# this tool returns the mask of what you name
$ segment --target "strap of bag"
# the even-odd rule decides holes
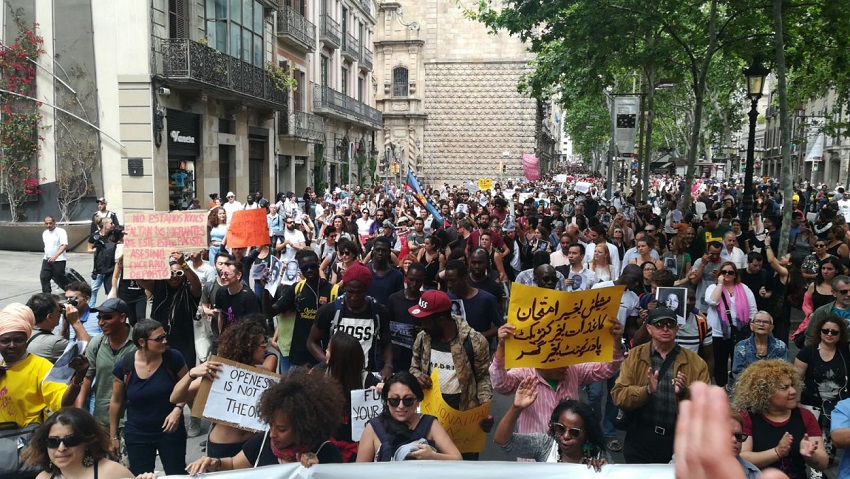
[[[659,379],[661,379],[668,369],[672,366],[674,361],[676,357],[679,353],[681,348],[678,344],[668,354],[661,366],[659,370],[658,375]]]

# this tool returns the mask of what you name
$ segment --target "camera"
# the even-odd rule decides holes
[[[68,297],[70,298],[66,298],[65,304],[73,306],[77,307],[76,306],[78,305],[78,301],[76,297]]]

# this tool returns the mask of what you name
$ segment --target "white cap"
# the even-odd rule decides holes
[[[235,198],[235,195],[232,191],[227,193],[226,197],[229,197],[234,196]]]

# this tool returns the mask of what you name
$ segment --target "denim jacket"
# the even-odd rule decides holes
[[[758,358],[754,335],[749,336],[751,337],[738,342],[735,347],[734,351],[732,373],[733,378],[737,378],[744,369],[751,364],[761,359],[781,359],[787,361],[787,346],[782,340],[778,340],[771,335],[768,336],[767,356],[763,358]]]

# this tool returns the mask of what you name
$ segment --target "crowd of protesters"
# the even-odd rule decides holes
[[[793,195],[788,251],[779,251],[783,199],[774,182],[759,182],[749,224],[741,224],[742,187],[706,179],[687,184],[679,177],[653,176],[644,202],[618,189],[608,198],[603,179],[574,168],[567,177],[498,184],[486,192],[471,184],[429,186],[420,199],[399,185],[332,187],[325,192],[284,193],[269,202],[259,191],[240,203],[230,191],[222,200],[211,194],[207,250],[170,255],[170,280],[124,278],[122,228],[102,197],[92,225],[93,283],[65,281],[54,265],[66,249],[53,219],[46,220],[44,293],[0,313],[1,387],[9,391],[0,418],[18,427],[43,423],[26,455],[49,476],[84,477],[87,469],[118,470],[122,456],[133,475],[151,473],[158,453],[167,474],[211,472],[281,463],[369,462],[411,459],[478,460],[478,453],[460,453],[439,421],[416,411],[436,371],[443,400],[457,410],[468,410],[491,401],[494,392],[515,397],[506,415],[481,421],[485,432],[498,422],[494,442],[520,459],[584,464],[598,469],[620,451],[628,464],[670,463],[679,437],[680,408],[696,389],[703,408],[701,382],[725,387],[735,411],[718,418],[743,475],[774,466],[791,477],[817,476],[834,461],[836,450],[850,446],[848,387],[850,298],[850,239],[847,234],[850,200],[841,189],[803,185]],[[613,361],[553,369],[505,368],[505,342],[516,332],[506,316],[513,282],[568,293],[616,285],[626,286],[617,315],[606,322],[615,345]],[[225,424],[213,424],[203,458],[186,465],[186,438],[201,434],[201,422],[183,415],[203,382],[221,371],[211,354],[283,374],[283,379],[264,393],[258,411],[270,430],[256,435]],[[249,248],[230,248],[226,235],[234,213],[245,208],[267,210],[269,241]],[[369,423],[359,443],[351,437],[349,392],[378,386],[385,410]],[[69,385],[40,382],[67,344],[80,339],[90,342]],[[272,256],[280,259],[298,277],[275,288],[265,288]],[[51,278],[66,291],[64,299],[49,293]],[[686,294],[661,296],[660,288],[682,288]],[[796,359],[787,357],[791,339],[801,347]],[[793,310],[804,312],[801,325],[790,323]],[[693,194],[694,202],[684,209],[685,188]],[[109,299],[95,305],[101,285]],[[850,475],[850,462],[839,469]]]

